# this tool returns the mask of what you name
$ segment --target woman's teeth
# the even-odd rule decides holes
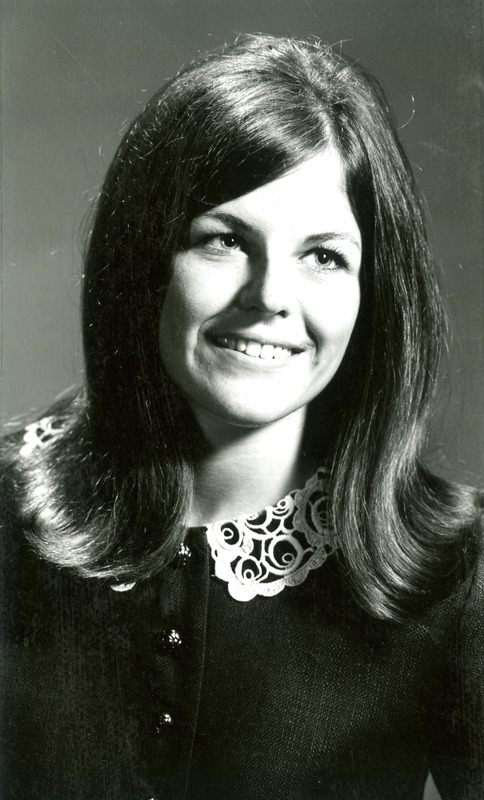
[[[283,346],[267,344],[262,344],[252,340],[236,339],[225,337],[216,337],[215,342],[217,345],[227,349],[235,350],[253,358],[260,358],[264,360],[283,359],[292,355],[292,350]]]

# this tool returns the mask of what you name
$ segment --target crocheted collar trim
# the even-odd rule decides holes
[[[280,593],[284,588],[301,584],[310,571],[320,566],[335,549],[331,541],[331,532],[328,525],[327,504],[328,470],[321,466],[302,489],[294,490],[283,498],[274,506],[266,507],[262,512],[204,526],[201,530],[205,532],[215,566],[215,576],[228,584],[229,594],[238,601],[248,601],[257,596],[269,597]],[[36,450],[42,450],[62,432],[62,426],[52,417],[45,418],[26,426],[21,455],[27,458]],[[116,583],[110,588],[119,592],[130,591],[136,583]]]
[[[62,421],[58,421],[53,417],[43,417],[42,419],[26,425],[23,440],[23,444],[20,450],[21,457],[27,457],[33,454],[37,450],[44,450],[54,440],[58,438],[62,433],[64,428]]]
[[[279,593],[286,587],[299,585],[304,581],[310,571],[320,566],[334,550],[331,539],[327,516],[327,493],[328,471],[320,467],[301,489],[292,491],[274,506],[265,508],[261,513],[215,523],[204,527],[215,565],[215,576],[228,583],[228,592],[235,600],[248,601],[257,596],[273,596]]]

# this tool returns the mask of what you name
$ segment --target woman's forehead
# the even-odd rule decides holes
[[[217,205],[196,217],[196,221],[202,222],[219,221],[227,225],[235,224],[240,228],[255,228],[267,233],[284,227],[289,230],[297,225],[316,237],[322,230],[341,229],[345,236],[359,246],[361,241],[346,190],[346,180],[344,164],[336,148],[330,146],[282,175],[256,188]]]

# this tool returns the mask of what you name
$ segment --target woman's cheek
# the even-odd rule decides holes
[[[306,316],[308,328],[312,329],[323,343],[347,341],[351,335],[358,315],[360,302],[360,290],[358,278],[344,275],[339,285],[326,285],[319,288],[319,292],[313,291],[308,299],[307,308],[308,312]]]

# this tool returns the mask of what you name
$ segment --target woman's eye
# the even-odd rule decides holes
[[[206,244],[210,250],[219,252],[236,251],[241,249],[241,242],[239,238],[236,234],[228,233],[220,234],[213,236],[207,237]]]
[[[342,254],[334,250],[330,250],[325,248],[316,248],[311,254],[317,267],[321,268],[328,271],[344,268],[346,267],[346,260]]]
[[[230,249],[234,249],[238,247],[240,243],[239,243],[238,239],[235,235],[231,234],[224,234],[219,237],[221,243],[225,248]]]

